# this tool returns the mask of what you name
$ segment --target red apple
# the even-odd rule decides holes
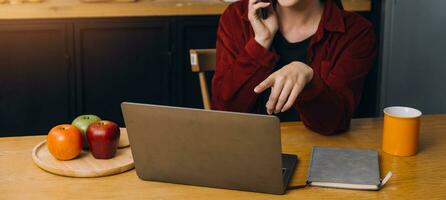
[[[83,149],[85,150],[89,149],[87,140],[86,135],[86,131],[89,125],[94,122],[102,120],[98,117],[99,116],[89,114],[91,115],[84,115],[78,116],[74,121],[73,119],[72,125],[76,126],[82,133],[83,137]]]
[[[118,146],[120,135],[120,131],[119,127],[116,123],[109,121],[104,120],[96,122],[89,125],[86,132],[87,140],[89,144],[90,150],[93,156],[97,159],[108,159],[113,158],[116,152]]]

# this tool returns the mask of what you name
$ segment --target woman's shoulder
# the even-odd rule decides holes
[[[372,31],[373,31],[373,24],[367,19],[356,12],[346,11],[344,9],[343,14],[344,21],[346,32],[351,32],[349,33],[355,32]]]
[[[248,11],[248,4],[249,0],[241,0],[230,4],[225,10],[221,17],[223,19],[229,19],[233,20],[237,19],[242,20],[248,20],[248,15],[247,17]]]
[[[224,12],[220,17],[219,28],[219,33],[224,33],[232,35],[231,37],[236,38],[249,38],[249,35],[253,34],[249,27],[250,27],[250,23],[248,17],[248,0],[240,0],[229,5]]]

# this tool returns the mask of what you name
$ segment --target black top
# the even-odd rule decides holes
[[[292,43],[288,42],[284,37],[280,31],[276,35],[272,43],[272,47],[280,57],[276,65],[272,71],[276,71],[280,69],[284,66],[294,61],[299,61],[307,64],[307,48],[310,42],[312,37],[310,37],[300,42]],[[256,103],[257,109],[259,114],[267,114],[266,109],[266,103],[268,100],[270,93],[270,89],[261,93]],[[293,107],[288,110],[282,113],[276,114],[280,119],[282,121],[299,121],[299,115],[296,109]]]

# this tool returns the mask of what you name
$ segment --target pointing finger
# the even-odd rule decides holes
[[[271,74],[268,78],[263,81],[258,85],[254,88],[254,92],[259,94],[260,93],[261,93],[273,85],[274,81],[274,79],[272,75]]]

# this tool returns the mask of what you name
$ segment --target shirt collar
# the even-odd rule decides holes
[[[343,17],[343,8],[338,7],[334,1],[335,0],[327,0],[325,3],[323,12],[319,26],[311,42],[310,41],[310,46],[312,46],[320,41],[324,38],[325,31],[330,32],[337,32],[344,33],[345,31],[345,25]]]
[[[324,11],[322,17],[321,22],[325,30],[332,32],[345,32],[345,25],[343,17],[343,8],[338,7],[334,1],[332,0],[327,0],[324,7]]]

